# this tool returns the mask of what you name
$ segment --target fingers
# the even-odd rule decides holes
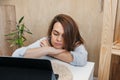
[[[41,42],[40,45],[42,47],[46,46],[44,44],[44,43]]]
[[[48,40],[42,40],[40,44],[41,47],[51,46],[50,45],[49,43]]]

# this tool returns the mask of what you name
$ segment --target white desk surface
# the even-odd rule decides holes
[[[93,79],[94,67],[94,62],[87,62],[87,64],[83,67],[79,67],[73,66],[67,63],[60,61],[59,60],[48,57],[45,57],[42,59],[46,59],[57,62],[64,65],[72,72],[73,76],[73,80],[89,80]]]

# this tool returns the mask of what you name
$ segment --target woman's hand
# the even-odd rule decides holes
[[[40,45],[43,49],[44,47],[45,53],[47,53],[49,55],[62,53],[63,52],[66,50],[62,49],[57,49],[53,47],[51,47],[48,41],[48,39],[45,39],[41,41]]]
[[[41,47],[45,47],[50,46],[50,44],[48,40],[49,39],[45,39],[41,41],[40,45]]]

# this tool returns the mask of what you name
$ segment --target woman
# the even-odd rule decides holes
[[[78,27],[74,20],[69,16],[64,14],[60,14],[56,16],[55,16],[50,25],[48,31],[48,37],[45,37],[26,47],[23,47],[18,49],[14,52],[12,56],[15,57],[33,58],[39,58],[43,56],[47,56],[46,55],[63,61],[71,64],[77,66],[84,66],[87,62],[87,54],[88,54],[83,44],[83,40],[79,32]]]

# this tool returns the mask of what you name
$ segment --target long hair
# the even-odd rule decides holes
[[[64,31],[63,40],[64,38],[64,46],[65,44],[64,49],[65,49],[69,51],[71,51],[75,49],[75,47],[81,44],[83,44],[83,39],[80,34],[79,31],[78,27],[76,23],[70,16],[63,14],[58,14],[60,15],[56,15],[53,19],[49,27],[48,32],[48,37],[52,36],[51,35],[51,33],[53,29],[53,27],[56,22],[60,22],[62,24]],[[50,40],[50,45],[51,43],[51,38]]]

